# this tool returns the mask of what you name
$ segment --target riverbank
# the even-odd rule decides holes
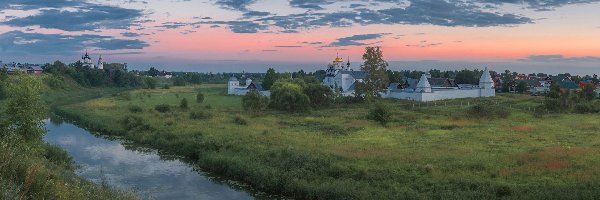
[[[0,199],[138,199],[134,193],[120,191],[105,185],[99,185],[78,177],[75,173],[75,166],[70,155],[57,146],[47,144],[40,140],[32,139],[27,140],[21,135],[13,135],[13,129],[0,129]],[[107,89],[87,89],[79,88],[75,84],[65,85],[57,90],[52,89],[46,84],[38,85],[37,81],[44,83],[46,76],[40,76],[34,80],[25,78],[27,84],[12,86],[20,90],[26,90],[31,91],[32,96],[25,97],[22,93],[19,97],[14,97],[12,92],[8,94],[8,99],[0,100],[0,105],[4,105],[5,101],[20,101],[21,112],[25,109],[28,114],[32,110],[40,111],[47,110],[36,102],[40,100],[32,95],[40,95],[35,87],[40,86],[45,93],[44,98],[49,105],[66,105],[72,97],[78,98],[83,101],[97,96],[99,91],[107,91]],[[3,108],[0,112],[0,116],[4,117],[13,116]],[[16,121],[20,123],[38,123],[38,121],[30,122]],[[19,113],[19,116],[26,116],[27,114]],[[10,77],[8,81],[15,81]],[[24,83],[20,79],[19,84]],[[32,117],[26,120],[34,120]]]
[[[203,85],[199,87],[175,87],[170,89],[138,90],[58,107],[57,113],[103,134],[118,135],[142,145],[184,156],[202,168],[251,185],[259,190],[300,199],[400,199],[415,198],[486,199],[503,197],[518,199],[600,198],[600,193],[593,189],[600,186],[598,142],[600,126],[596,121],[597,115],[555,114],[535,117],[527,109],[541,104],[541,98],[515,95],[481,99],[451,100],[415,105],[407,101],[383,101],[392,113],[391,123],[385,127],[365,118],[369,108],[364,104],[336,105],[331,108],[303,114],[292,114],[269,111],[257,116],[246,114],[241,107],[241,97],[225,96],[225,85]],[[494,105],[509,113],[505,116],[471,116],[470,109],[474,104],[487,106]],[[171,111],[161,112],[154,109],[159,104],[170,104]],[[198,90],[205,94],[204,103],[195,103],[195,97]],[[190,102],[188,110],[177,107],[184,97]]]

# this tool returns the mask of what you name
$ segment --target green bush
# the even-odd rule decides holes
[[[333,101],[333,97],[334,95],[332,91],[329,87],[319,84],[309,84],[304,88],[303,92],[309,97],[311,105],[314,108],[320,108],[329,106]]]
[[[162,113],[170,112],[171,111],[171,107],[169,105],[165,104],[160,104],[155,106],[155,110]]]
[[[576,104],[574,108],[574,112],[582,114],[589,113],[596,113],[600,112],[600,106],[597,104],[599,103],[589,102],[583,102]]]
[[[370,119],[379,122],[380,124],[384,126],[390,121],[392,116],[390,112],[385,107],[383,104],[376,104],[369,112],[368,117],[367,115],[368,119]]]
[[[139,113],[143,111],[142,107],[135,105],[130,105],[128,108],[129,111],[133,113]]]
[[[244,117],[240,115],[236,115],[234,118],[234,123],[241,125],[247,125],[248,123],[247,119]]]
[[[45,84],[49,87],[53,89],[62,89],[65,87],[65,83],[63,77],[56,75],[47,75],[49,76],[45,76],[43,80]]]
[[[145,80],[145,83],[148,89],[155,89],[157,85],[157,81],[156,79],[151,77],[147,77]]]
[[[170,85],[168,84],[166,84],[162,86],[162,89],[170,89]]]
[[[308,96],[302,92],[302,87],[294,83],[288,81],[282,80],[278,80],[271,88],[271,100],[269,105],[273,108],[279,110],[290,112],[304,112],[309,110],[310,106],[310,100]]]
[[[255,90],[250,90],[242,99],[242,106],[244,110],[254,113],[257,113],[264,110],[267,107],[269,99],[266,97],[262,95],[257,91]]]
[[[183,98],[180,103],[180,108],[186,110],[189,108],[188,102],[186,98]]]
[[[208,119],[212,118],[212,114],[208,112],[204,111],[194,111],[190,113],[190,119],[199,120],[204,119]]]
[[[203,102],[205,97],[203,93],[199,92],[198,93],[196,96],[196,101],[197,103],[201,103]]]
[[[173,78],[173,85],[176,86],[184,86],[186,85],[186,81],[184,77],[180,76],[176,76],[178,77]]]
[[[141,117],[132,115],[126,115],[121,121],[121,123],[123,126],[125,130],[131,130],[141,126],[144,125],[143,120]]]

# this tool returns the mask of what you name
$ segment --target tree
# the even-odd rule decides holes
[[[474,71],[466,69],[464,69],[456,73],[455,82],[458,84],[477,84],[479,81],[480,75],[479,71],[476,70]]]
[[[202,103],[204,101],[204,97],[205,98],[203,93],[199,92],[198,93],[196,96],[196,102],[198,103]]]
[[[270,107],[279,110],[290,112],[302,112],[307,111],[310,107],[310,101],[308,96],[302,92],[303,88],[296,84],[289,81],[283,80],[279,80],[272,86],[271,91]]]
[[[548,97],[551,98],[552,98],[556,99],[560,97],[561,92],[559,84],[558,84],[555,82],[551,84],[549,94],[548,92]]]
[[[363,55],[364,64],[361,67],[361,69],[367,72],[367,76],[363,80],[363,82],[357,82],[356,94],[368,100],[378,97],[380,97],[380,92],[383,92],[387,86],[388,82],[388,78],[386,72],[388,64],[383,58],[383,53],[379,47],[366,47],[365,52]]]
[[[21,74],[18,74],[11,78],[11,82],[8,86],[9,97],[3,107],[5,108],[4,113],[8,116],[2,117],[0,124],[0,132],[11,133],[28,141],[41,142],[43,134],[45,133],[42,120],[45,118],[45,108],[41,99],[41,82],[37,79],[33,77]]]
[[[520,93],[524,93],[528,91],[528,86],[526,82],[525,81],[521,81],[517,84],[516,89],[516,91]]]
[[[250,90],[242,99],[242,106],[244,110],[249,112],[256,113],[257,113],[264,110],[267,106],[269,101],[268,97],[266,97],[262,95],[256,90]]]
[[[323,85],[317,84],[309,84],[304,88],[303,92],[309,97],[311,105],[314,108],[328,107],[333,101],[334,97],[334,94],[332,90],[328,87]]]
[[[180,103],[180,108],[185,110],[189,108],[188,101],[186,98],[183,98]]]
[[[402,79],[402,73],[397,71],[388,70],[386,71],[388,78],[389,82],[394,83],[400,83]]]
[[[278,75],[274,69],[273,68],[269,68],[267,71],[267,72],[264,79],[263,80],[262,84],[265,90],[270,90],[273,85],[277,80],[278,79]]]
[[[145,80],[146,85],[148,89],[155,89],[157,85],[157,80],[155,78],[147,77]]]
[[[160,71],[153,67],[152,67],[148,70],[147,74],[148,76],[155,77],[159,75],[160,73]]]
[[[588,84],[584,86],[584,87],[580,93],[582,99],[585,99],[589,101],[594,100],[598,95],[595,90],[595,88],[593,84]]]
[[[184,86],[186,85],[186,81],[184,77],[180,76],[177,76],[173,78],[173,85],[176,86]]]

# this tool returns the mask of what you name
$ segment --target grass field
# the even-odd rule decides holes
[[[600,156],[598,149],[600,142],[600,125],[597,114],[547,114],[542,117],[533,117],[531,110],[541,103],[542,98],[518,95],[510,95],[491,98],[450,100],[424,104],[395,100],[384,100],[384,104],[393,114],[392,121],[385,127],[366,118],[370,106],[363,104],[335,105],[330,108],[299,114],[291,114],[274,111],[267,111],[257,116],[246,114],[241,107],[241,97],[225,95],[226,85],[204,85],[150,90],[138,90],[58,107],[58,113],[90,128],[107,134],[118,135],[137,143],[186,157],[205,169],[249,184],[258,190],[303,199],[485,199],[493,198],[546,199],[600,198]],[[469,115],[468,109],[474,105],[491,105],[510,112],[509,117],[481,117]],[[165,113],[156,112],[153,107],[164,103],[172,105],[172,111]],[[177,107],[183,97],[191,103],[187,111]],[[198,90],[207,96],[202,104],[194,102]],[[141,106],[142,112],[131,112],[130,107]],[[189,118],[192,112],[201,113],[195,119]]]

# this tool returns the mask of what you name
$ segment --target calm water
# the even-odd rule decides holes
[[[116,188],[137,191],[142,198],[165,199],[173,200],[182,199],[254,199],[249,193],[242,190],[235,189],[226,184],[211,180],[183,162],[177,159],[167,160],[161,158],[156,151],[147,150],[133,150],[125,148],[122,141],[105,139],[94,135],[87,131],[69,123],[47,123],[46,127],[48,131],[44,138],[45,142],[58,145],[68,152],[73,158],[78,168],[75,172],[80,176],[97,183],[105,183]]]

